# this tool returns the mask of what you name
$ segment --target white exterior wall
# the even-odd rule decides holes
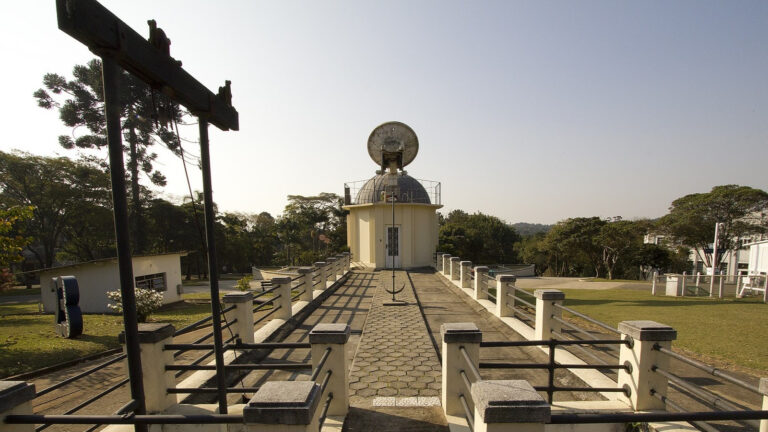
[[[45,312],[50,313],[55,312],[56,302],[55,286],[52,282],[52,278],[71,275],[76,277],[80,291],[80,300],[79,305],[83,313],[101,313],[114,312],[106,306],[110,302],[105,292],[119,290],[119,272],[117,259],[93,262],[42,271],[40,275],[41,287],[41,299]],[[163,294],[163,304],[179,301],[181,298],[177,291],[177,285],[181,284],[180,253],[154,256],[136,257],[132,258],[134,277],[165,272],[167,290]]]
[[[768,240],[750,245],[748,269],[748,274],[768,273]]]
[[[443,206],[426,204],[402,203],[395,205],[395,226],[400,227],[400,268],[407,268],[427,266],[432,265],[436,248],[438,243],[438,230],[436,210]],[[378,203],[347,206],[343,207],[350,211],[347,220],[348,245],[355,261],[359,261],[369,266],[380,268],[386,267],[386,228],[392,224],[392,204]]]

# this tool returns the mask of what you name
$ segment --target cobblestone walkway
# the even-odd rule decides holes
[[[408,304],[404,306],[387,306],[383,304],[391,301],[391,294],[386,291],[385,286],[391,288],[392,280],[389,272],[382,271],[379,275],[379,281],[365,325],[359,347],[351,367],[350,382],[350,403],[355,406],[431,406],[438,405],[441,385],[441,367],[422,316],[409,279],[405,272],[396,272],[395,286],[399,289],[404,283],[405,289],[396,295],[398,300],[405,300]]]

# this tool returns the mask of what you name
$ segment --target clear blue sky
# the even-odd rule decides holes
[[[713,185],[735,183],[768,190],[768,1],[579,1],[488,1],[300,1],[109,1],[102,3],[141,34],[146,34],[146,20],[154,17],[172,41],[171,52],[189,72],[214,91],[226,79],[232,80],[233,102],[240,113],[241,132],[211,131],[214,197],[222,210],[281,213],[287,194],[343,193],[343,182],[371,177],[376,167],[365,152],[368,133],[380,123],[395,119],[409,124],[420,137],[420,153],[407,169],[414,177],[442,181],[444,212],[456,208],[493,214],[511,222],[552,222],[574,216],[656,217],[664,214],[672,200],[688,193],[708,191]],[[62,127],[56,113],[37,108],[32,96],[46,71],[70,75],[72,66],[93,58],[86,48],[56,28],[54,1],[28,1],[6,8],[0,43],[6,59],[2,71],[5,102],[1,107],[5,133],[0,150],[21,149],[37,154],[76,155],[57,146],[57,135],[72,132]],[[186,193],[181,161],[158,149],[169,184],[161,193],[178,198]],[[196,128],[187,128],[185,138],[196,140]],[[199,173],[194,173],[193,186],[200,190]]]

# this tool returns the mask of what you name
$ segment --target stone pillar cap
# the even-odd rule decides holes
[[[460,257],[455,257],[451,256],[450,259],[450,261],[459,261],[460,259]]]
[[[451,342],[466,343],[480,343],[482,340],[482,333],[474,323],[468,322],[463,323],[445,323],[441,325],[441,335],[444,342],[453,343]]]
[[[333,344],[343,344],[347,342],[351,334],[351,330],[349,325],[341,323],[321,323],[316,325],[315,325],[309,334],[310,343]]]
[[[0,381],[0,413],[7,412],[16,407],[35,398],[36,394],[34,383],[33,385],[24,381],[4,381]]]
[[[527,380],[486,380],[473,383],[471,390],[471,394],[474,401],[476,410],[486,423],[545,423],[549,421],[551,416],[551,407],[536,391]]]
[[[225,303],[243,303],[248,302],[253,300],[253,294],[250,292],[240,292],[234,293],[228,293],[224,295],[222,301]]]
[[[565,295],[562,291],[554,289],[538,289],[534,291],[535,298],[543,300],[565,300]]]
[[[316,262],[315,261],[314,266],[319,267],[321,267],[325,265],[327,263],[323,261],[324,262]]]
[[[516,282],[517,277],[514,275],[507,274],[497,275],[497,280],[501,281],[502,282]]]
[[[319,385],[311,381],[269,381],[264,383],[244,407],[243,411],[244,423],[269,424],[302,425],[310,424],[318,403]]]
[[[450,257],[451,255],[452,254],[445,253],[441,255],[444,257]]]
[[[470,261],[460,261],[460,264],[463,266],[471,266],[472,264],[472,262]]]
[[[293,280],[289,277],[276,277],[270,279],[273,285],[274,284],[287,284],[291,282]]]
[[[304,275],[312,272],[314,270],[310,267],[302,267],[297,270],[299,274],[300,274]]]
[[[670,341],[676,339],[677,333],[675,329],[669,326],[652,321],[646,320],[640,320],[636,321],[623,321],[618,324],[618,331],[629,336],[633,339],[641,341]]]
[[[328,257],[327,259],[326,257],[326,262],[333,262],[337,260],[337,258],[335,257]]]
[[[475,266],[474,268],[475,272],[488,272],[489,270],[490,269],[486,266]]]
[[[173,336],[175,331],[175,327],[169,323],[138,323],[138,341],[140,344],[149,343],[156,343]],[[119,334],[119,343],[124,344],[125,342],[125,333],[124,331]]]

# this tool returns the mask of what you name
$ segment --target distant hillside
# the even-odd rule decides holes
[[[549,231],[553,225],[548,225],[542,224],[519,222],[512,225],[518,234],[522,236],[527,236],[535,234],[541,232],[545,233]]]

